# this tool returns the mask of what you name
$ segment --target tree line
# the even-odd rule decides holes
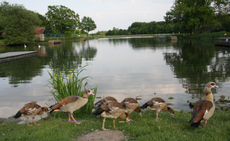
[[[135,22],[130,25],[127,30],[125,29],[119,29],[114,27],[113,29],[108,31],[106,34],[107,35],[127,35],[144,34],[150,34],[167,33],[177,33],[181,31],[180,26],[177,26],[177,24],[173,25],[174,24],[167,23],[163,21],[158,22],[154,21],[148,23],[146,22]]]
[[[147,34],[170,33],[184,33],[192,35],[198,35],[203,32],[208,32],[225,31],[230,32],[230,0],[192,0],[194,1],[186,0],[175,0],[174,4],[164,17],[165,21],[155,22],[157,21],[145,22],[135,22],[130,25],[127,29],[119,29],[114,27],[113,29],[106,31],[100,31],[95,34],[101,35],[101,33],[107,35],[124,35]],[[88,35],[90,31],[96,29],[96,25],[92,18],[84,16],[81,20],[79,14],[65,6],[59,5],[52,6],[48,6],[48,11],[44,16],[38,13],[25,9],[25,7],[19,4],[10,4],[4,0],[0,6],[0,34],[0,38],[4,39],[5,44],[9,45],[16,44],[23,44],[28,43],[32,41],[34,37],[34,29],[40,26],[44,26],[51,31],[52,34],[62,34],[63,38],[66,32],[70,33],[78,29],[82,30],[84,32]]]
[[[120,29],[114,28],[106,33],[106,35],[119,35],[123,33],[126,35],[133,34],[147,34],[170,33],[183,33],[195,35],[199,35],[202,32],[210,32],[225,31],[230,32],[230,0],[192,0],[194,1],[188,0],[176,0],[170,10],[166,12],[166,16],[164,16],[165,21],[158,22],[154,21],[148,23],[144,22],[136,22],[132,23],[128,29]]]
[[[52,32],[50,33],[57,34],[62,34],[63,38],[65,32],[71,32],[75,30],[76,30],[76,28],[80,29],[88,34],[89,32],[90,31],[96,29],[96,25],[92,18],[84,16],[80,21],[79,15],[72,10],[62,5],[48,6],[48,11],[44,16],[38,13],[25,9],[25,7],[19,4],[9,4],[8,2],[4,1],[3,1],[0,6],[0,34],[2,39],[3,37],[5,44],[9,45],[20,44],[24,44],[33,41],[35,32],[35,28],[40,26],[44,26]]]

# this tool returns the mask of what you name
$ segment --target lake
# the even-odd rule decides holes
[[[40,54],[36,57],[30,58],[0,64],[0,117],[6,118],[13,115],[26,103],[33,101],[37,101],[39,105],[44,106],[54,104],[54,100],[50,92],[51,88],[47,86],[49,78],[48,72],[52,72],[52,68],[57,68],[64,70],[63,64],[69,69],[73,69],[77,66],[86,66],[86,70],[81,73],[81,76],[91,76],[92,78],[87,80],[89,83],[88,88],[98,87],[97,97],[112,96],[116,98],[120,101],[127,97],[142,97],[139,101],[141,105],[147,101],[154,97],[162,97],[174,110],[182,110],[191,111],[188,101],[194,102],[204,96],[204,89],[206,84],[210,81],[215,81],[220,88],[212,90],[216,101],[223,95],[228,99],[230,98],[229,94],[230,82],[230,48],[220,47],[215,47],[212,40],[205,40],[201,41],[191,40],[179,40],[176,42],[172,42],[165,39],[161,39],[157,40],[151,37],[136,37],[134,38],[106,38],[83,41],[68,42],[64,42],[59,45],[45,44],[41,44],[41,48],[38,48],[38,45],[28,45],[26,49],[22,46],[12,47],[1,47],[0,50],[1,53],[13,51],[23,51],[38,50]],[[168,98],[173,97],[173,99]]]

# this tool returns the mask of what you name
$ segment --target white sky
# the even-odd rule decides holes
[[[28,10],[34,11],[39,13],[43,15],[48,11],[48,6],[61,5],[65,6],[79,14],[81,20],[84,16],[91,17],[95,22],[98,28],[93,32],[105,30],[110,30],[114,27],[121,29],[127,29],[134,22],[141,22],[160,21],[164,21],[164,17],[167,11],[169,11],[175,0],[4,0],[12,4],[21,4]],[[3,0],[0,1],[3,2]]]

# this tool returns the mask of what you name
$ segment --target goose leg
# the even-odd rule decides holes
[[[139,113],[142,118],[142,112]]]
[[[27,126],[33,126],[28,124],[30,123],[29,122],[27,117]]]
[[[72,122],[70,117],[71,113],[70,112],[68,113],[69,117],[68,121],[71,122]]]
[[[104,126],[106,118],[103,119],[102,130],[108,130],[104,128]]]
[[[81,123],[76,121],[73,116],[71,112],[70,114],[71,116],[74,122],[74,123],[78,124],[82,124]]]
[[[160,120],[158,118],[158,111],[156,111],[156,121]]]
[[[205,126],[206,128],[207,121],[205,121]]]
[[[35,123],[34,116],[32,119],[33,123],[37,126],[36,121]]]
[[[115,118],[113,121],[113,127],[115,130]]]

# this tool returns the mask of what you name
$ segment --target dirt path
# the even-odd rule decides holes
[[[110,130],[105,130],[107,131],[102,131],[92,132],[82,136],[81,137],[76,140],[78,141],[116,141],[125,140],[126,138],[123,132],[122,131]]]

